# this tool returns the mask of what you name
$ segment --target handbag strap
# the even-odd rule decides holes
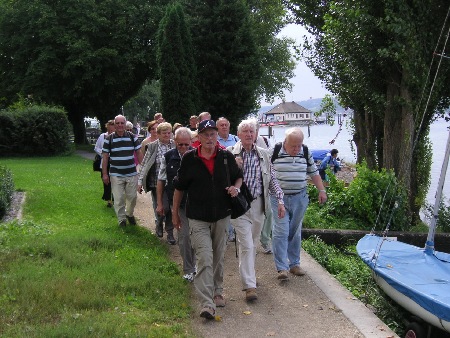
[[[226,153],[227,152],[222,152],[223,156],[224,163],[226,171],[227,181],[227,185],[229,188],[231,184],[230,183],[230,178],[228,164]]]

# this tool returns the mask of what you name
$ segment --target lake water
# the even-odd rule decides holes
[[[329,149],[336,148],[339,152],[339,157],[343,162],[352,163],[356,162],[356,154],[351,151],[356,148],[351,140],[352,136],[344,121],[342,128],[339,132],[339,127],[336,123],[334,126],[326,125],[315,125],[310,127],[310,135],[308,138],[308,127],[302,127],[305,137],[304,143],[311,149]],[[434,196],[435,196],[445,150],[448,133],[447,128],[450,124],[443,120],[439,120],[432,124],[430,130],[430,139],[432,143],[432,151],[433,149],[431,172],[431,182],[427,197],[429,203],[434,204]],[[273,137],[270,138],[272,144],[279,142],[284,140],[285,131],[288,127],[273,127]],[[446,176],[446,181],[444,185],[443,193],[447,205],[450,197],[450,170],[448,170]],[[260,127],[260,135],[268,135],[268,127]],[[335,140],[334,144],[329,144],[334,138]]]

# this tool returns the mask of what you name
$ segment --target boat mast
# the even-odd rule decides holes
[[[442,195],[443,187],[445,182],[445,178],[448,166],[450,149],[450,129],[449,134],[447,141],[445,153],[439,180],[435,198],[435,202],[433,212],[433,216],[430,223],[428,235],[427,240],[425,246],[425,252],[431,254],[434,252],[434,242],[435,232],[439,211],[440,203]]]

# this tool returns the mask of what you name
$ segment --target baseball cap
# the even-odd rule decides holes
[[[211,120],[205,120],[201,122],[200,121],[198,128],[198,133],[200,133],[204,131],[204,130],[209,128],[217,130],[219,129],[216,126],[216,125],[215,121]]]

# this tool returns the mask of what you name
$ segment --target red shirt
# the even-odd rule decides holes
[[[203,162],[206,166],[211,175],[213,175],[214,169],[215,158],[217,154],[217,146],[212,156],[208,159],[202,156],[201,151],[201,144],[198,148],[198,155],[199,157]]]

